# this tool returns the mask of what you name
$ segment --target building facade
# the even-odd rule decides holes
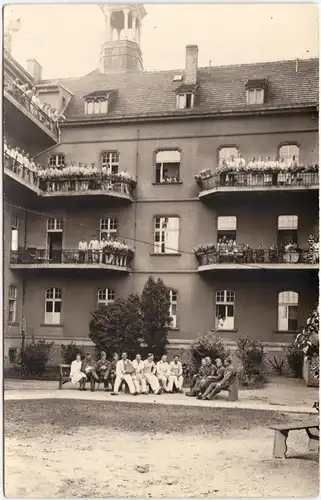
[[[318,60],[285,61],[232,66],[199,68],[197,46],[186,46],[185,70],[154,72],[144,72],[140,44],[140,34],[145,8],[133,4],[126,6],[102,6],[107,32],[99,57],[99,69],[81,78],[49,82],[41,78],[41,66],[32,60],[26,73],[5,51],[5,69],[8,86],[4,94],[6,136],[45,166],[36,184],[26,180],[6,156],[4,165],[5,183],[5,354],[20,346],[21,332],[25,331],[27,338],[50,339],[59,345],[73,341],[90,346],[88,331],[91,310],[119,296],[140,291],[149,276],[160,277],[171,290],[172,327],[169,337],[171,346],[185,347],[201,332],[217,327],[231,343],[240,335],[248,335],[272,345],[290,342],[318,299],[318,90]],[[42,103],[48,102],[65,116],[56,127],[34,116],[14,94],[12,87],[16,78],[36,87]],[[93,245],[82,254],[78,243],[83,238],[88,243],[95,238],[119,241],[101,252]]]

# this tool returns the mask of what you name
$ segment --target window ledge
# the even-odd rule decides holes
[[[8,320],[8,326],[18,326],[21,324],[18,322],[9,322]]]
[[[61,327],[59,328],[63,327],[63,324],[52,324],[44,323],[39,325],[42,327]]]
[[[170,256],[181,256],[181,253],[150,253],[150,256],[155,256],[162,257],[167,256],[165,257]]]
[[[181,181],[177,181],[179,182],[153,182],[152,185],[161,186],[167,185],[165,186],[172,185],[170,186],[176,185],[180,185],[184,183]]]
[[[238,329],[217,329],[217,333],[222,332],[238,332]]]
[[[292,334],[296,334],[300,333],[300,330],[274,330],[273,333],[279,333]]]

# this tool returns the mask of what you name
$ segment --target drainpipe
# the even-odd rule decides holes
[[[136,244],[137,222],[137,197],[138,175],[139,153],[139,135],[140,131],[138,127],[137,129],[136,142],[136,154],[135,169],[135,173],[136,187],[134,201],[134,235],[133,233],[134,244],[135,256],[136,254]],[[135,293],[135,272],[133,273],[132,288],[132,293]],[[135,265],[133,265],[133,271],[135,271],[134,269]]]

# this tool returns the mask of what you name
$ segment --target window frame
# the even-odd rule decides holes
[[[45,290],[45,299],[44,322],[45,325],[60,326],[62,323],[62,310],[63,302],[62,289],[59,287],[50,287]],[[47,304],[52,302],[52,311],[47,311]],[[60,303],[60,311],[55,311],[55,305]],[[48,293],[52,290],[52,297],[48,297]],[[49,315],[51,315],[52,321],[48,321]],[[56,317],[55,315],[60,315]]]
[[[172,319],[172,323],[171,324],[170,329],[175,329],[175,330],[179,329],[178,314],[178,294],[177,290],[170,288],[169,289],[169,296],[170,302],[169,315],[170,315]],[[175,314],[173,314],[173,305],[175,308]],[[174,294],[175,298],[172,298]]]
[[[18,290],[18,286],[14,284],[10,284],[8,288],[8,324],[12,324],[17,322],[17,306]],[[10,309],[13,304],[13,310]],[[13,315],[11,318],[11,313],[13,313]],[[11,292],[14,291],[12,295]]]
[[[180,92],[182,93],[177,93],[176,100],[176,105],[177,109],[181,110],[184,109],[192,109],[194,108],[194,104],[195,98],[194,92]],[[187,107],[187,96],[189,96],[190,100],[190,105],[191,106]]]
[[[89,99],[85,101],[85,115],[88,116],[100,116],[107,115],[108,113],[108,97],[104,98]],[[92,107],[92,112],[91,110]]]
[[[237,233],[238,221],[238,217],[234,215],[218,215],[217,217],[216,224],[216,228],[217,244],[219,240],[219,239],[226,235],[224,235],[220,236],[219,233],[224,231],[225,232],[233,232],[235,233],[235,237],[234,235],[233,240],[237,241]],[[232,216],[235,220],[235,229],[219,229],[219,219],[222,218],[232,218]],[[231,235],[228,235],[228,236],[231,240],[232,236],[232,233]]]
[[[120,155],[119,151],[115,150],[105,150],[100,152],[100,162],[101,168],[105,167],[110,168],[110,174],[114,174],[115,175],[119,173],[120,169]],[[104,155],[110,155],[112,158],[112,155],[117,155],[117,161],[110,159],[107,161],[105,163],[103,159]]]
[[[285,239],[284,237],[287,231],[289,233],[289,237],[288,241],[293,240],[296,244],[298,243],[299,225],[299,216],[295,214],[279,214],[277,218],[277,236],[278,246],[282,246],[281,240],[285,240]],[[279,226],[281,216],[282,217],[291,217],[296,218],[296,227],[290,228],[283,228]],[[293,233],[295,233],[294,237],[293,238]]]
[[[111,288],[98,288],[97,291],[96,297],[97,307],[109,305],[108,304],[114,303],[116,296],[115,290]],[[106,298],[105,299],[101,299],[99,298],[100,292],[104,292],[106,296]],[[107,298],[109,297],[109,293],[111,293],[112,296],[113,294],[113,298]]]
[[[292,142],[284,142],[279,144],[277,150],[277,159],[280,161],[281,158],[284,158],[284,162],[287,164],[288,164],[288,160],[293,157],[293,154],[289,156],[290,155],[286,155],[287,157],[280,155],[280,150],[285,147],[296,147],[299,153],[295,154],[298,164],[300,161],[300,145],[298,142],[294,141]]]
[[[175,147],[170,147],[168,148],[158,148],[154,153],[155,176],[155,184],[166,184],[164,185],[171,184],[169,185],[177,184],[182,182],[181,179],[180,174],[182,159],[182,152],[181,148]],[[180,157],[179,162],[176,162],[178,166],[178,181],[174,182],[167,182],[163,181],[164,169],[164,165],[168,165],[168,163],[161,162],[157,162],[157,157],[158,153],[162,153],[163,152],[178,152]],[[157,179],[158,175],[157,174],[158,169],[160,170],[159,181]],[[176,163],[174,162],[175,163],[171,163],[172,165]]]
[[[215,291],[215,329],[219,331],[235,331],[235,322],[236,318],[235,309],[235,292],[227,289],[220,289]],[[233,323],[232,327],[225,328],[223,324],[221,328],[218,321],[219,321],[217,313],[219,305],[220,306],[224,307],[225,311],[225,319],[229,317],[229,318],[233,318]],[[228,312],[228,307],[232,307],[233,311],[233,315],[228,317],[227,310]],[[217,297],[223,293],[223,299],[221,300]],[[228,300],[228,295],[229,293],[233,300]]]
[[[63,232],[64,228],[64,219],[61,217],[48,217],[47,220],[47,224],[46,229],[47,227],[47,233],[50,232]],[[50,221],[54,221],[53,227],[52,228],[48,227],[51,225],[49,223]]]
[[[118,227],[118,219],[115,217],[107,217],[105,218],[101,218],[100,221],[100,239],[101,241],[103,236],[107,239],[114,239],[117,237]],[[107,229],[103,229],[103,221],[108,221],[107,225]],[[116,227],[110,227],[114,225]]]
[[[54,154],[49,156],[48,163],[48,167],[51,168],[62,168],[65,166],[66,162],[66,158],[64,153],[56,153]],[[59,157],[63,158],[61,159],[63,160],[59,161]],[[56,161],[51,161],[54,159]]]
[[[18,216],[12,213],[11,218],[11,236],[10,247],[11,251],[18,251],[19,247],[19,225],[20,221]],[[15,233],[16,237],[14,238],[13,236]]]
[[[179,249],[180,231],[180,217],[177,215],[157,215],[153,217],[153,255],[180,255]],[[177,236],[177,251],[166,251],[165,240],[165,235],[163,239],[162,236],[166,234],[162,227],[157,228],[157,222],[158,218],[160,220],[159,224],[160,226],[164,223],[166,219],[178,219]],[[159,241],[156,241],[156,234],[159,234]],[[164,248],[164,251],[158,251],[159,247],[160,249]]]
[[[277,295],[277,332],[289,333],[296,332],[299,330],[299,308],[300,298],[299,293],[293,290],[281,290]],[[289,307],[296,307],[296,329],[289,329],[289,321],[292,321],[289,317]],[[280,300],[281,296],[288,293],[293,294],[296,298],[296,302],[285,301],[281,302]],[[280,308],[283,307],[286,309],[286,315],[281,318],[281,313]],[[283,328],[281,319],[286,319],[287,324],[287,328]]]
[[[217,164],[220,165],[221,157],[220,159],[220,154],[222,150],[229,149],[235,149],[237,150],[237,154],[239,154],[240,150],[240,146],[236,144],[222,144],[217,150]],[[228,156],[230,157],[232,153]]]
[[[248,106],[263,105],[265,101],[265,88],[263,87],[252,87],[254,88],[250,88],[246,89],[246,96],[247,104]],[[262,95],[262,98],[259,103],[257,99],[257,94],[259,91]],[[250,102],[250,96],[253,95],[254,95],[254,102]]]

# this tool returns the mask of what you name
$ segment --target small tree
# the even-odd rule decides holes
[[[211,330],[205,333],[201,333],[191,345],[190,349],[194,363],[195,363],[196,367],[199,367],[201,363],[201,359],[205,357],[210,357],[213,361],[217,358],[224,360],[229,353],[226,341],[218,335],[216,330]]]
[[[245,386],[259,386],[263,385],[265,379],[263,369],[264,347],[261,341],[247,337],[239,337],[237,340],[237,355],[242,363],[242,381]]]
[[[112,303],[105,306],[101,306],[91,313],[92,316],[89,327],[90,331],[89,336],[95,345],[97,353],[104,350],[109,358],[115,352],[119,353],[125,350],[131,358],[138,352],[140,353],[143,328],[143,323],[140,312],[140,300],[138,295],[131,295],[127,298],[118,298]]]
[[[318,306],[316,306],[308,318],[306,325],[303,329],[297,336],[295,340],[295,345],[302,350],[306,358],[309,360],[313,376],[319,381],[319,313]]]
[[[157,360],[166,350],[168,328],[169,330],[172,320],[170,313],[170,294],[169,290],[161,279],[155,280],[150,276],[144,286],[141,296],[141,313],[144,326],[143,335],[143,341],[146,346],[146,350],[155,354]]]
[[[62,344],[61,347],[61,355],[64,362],[64,363],[69,364],[76,359],[76,354],[80,354],[82,358],[85,356],[84,347],[78,345],[73,342],[72,342],[66,345]]]
[[[51,358],[54,342],[50,343],[46,343],[45,340],[40,340],[37,342],[33,341],[25,346],[24,350],[21,354],[22,358],[22,365],[25,375],[30,375],[41,376],[45,373],[47,365]]]

